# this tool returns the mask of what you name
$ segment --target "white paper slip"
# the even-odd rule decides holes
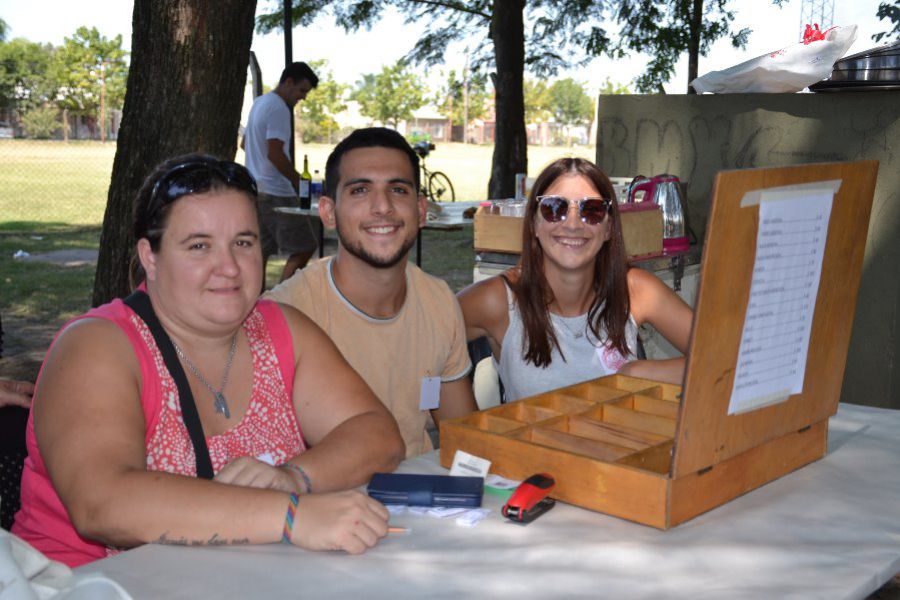
[[[407,509],[407,505],[387,504],[386,503],[385,507],[391,515],[399,515],[405,513]]]
[[[486,518],[491,511],[490,509],[482,508],[478,508],[474,509],[470,509],[458,517],[455,521],[457,525],[467,527],[473,527],[485,518]]]
[[[748,305],[744,321],[728,414],[737,414],[785,401],[790,395],[802,392],[813,316],[817,297],[834,189],[797,189],[784,188],[763,191],[761,196],[755,258]]]
[[[494,488],[504,490],[511,490],[517,488],[521,483],[521,481],[512,480],[500,476],[496,474],[489,474],[485,480],[485,485]]]
[[[440,389],[441,381],[439,377],[430,377],[426,376],[421,378],[420,399],[419,410],[430,410],[439,408],[440,398]]]
[[[427,515],[438,518],[445,518],[458,515],[469,510],[468,508],[460,507],[434,507],[427,511]]]
[[[461,450],[457,450],[455,454],[450,472],[450,476],[463,476],[486,477],[490,467],[491,462],[487,460],[465,452]]]

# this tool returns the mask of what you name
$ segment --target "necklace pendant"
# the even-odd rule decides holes
[[[216,392],[214,402],[215,412],[223,414],[226,419],[230,418],[230,412],[225,398],[222,392]]]

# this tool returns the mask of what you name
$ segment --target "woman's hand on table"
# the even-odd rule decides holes
[[[389,513],[383,505],[358,491],[352,490],[341,492],[305,495],[300,497],[291,537],[292,544],[311,550],[342,550],[351,554],[359,554],[372,547],[388,533],[388,525]]]
[[[229,463],[216,474],[214,480],[221,483],[264,489],[273,489],[290,493],[304,491],[299,487],[294,477],[284,469],[272,466],[255,458],[244,456],[236,459]]]

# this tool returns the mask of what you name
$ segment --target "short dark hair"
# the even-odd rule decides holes
[[[304,79],[308,80],[312,88],[316,88],[319,81],[318,77],[307,63],[303,62],[293,62],[283,70],[278,84],[283,83],[291,78],[295,83]]]
[[[335,200],[340,173],[340,165],[343,155],[352,150],[360,148],[382,147],[400,150],[408,157],[411,165],[416,190],[420,190],[419,159],[407,140],[395,130],[381,127],[369,127],[355,130],[335,146],[327,160],[325,170],[325,194]]]

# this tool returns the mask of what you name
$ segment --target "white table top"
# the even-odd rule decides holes
[[[842,404],[830,423],[828,455],[823,459],[666,532],[562,504],[526,527],[506,522],[498,512],[502,501],[486,493],[484,505],[494,512],[474,529],[460,527],[453,521],[406,513],[392,518],[392,524],[412,529],[408,534],[391,535],[363,556],[309,552],[282,545],[230,548],[188,548],[147,545],[81,568],[79,572],[100,571],[122,584],[136,598],[356,597],[373,598],[469,597],[748,598],[800,597],[865,598],[900,570],[900,412]],[[433,454],[405,461],[400,470],[407,472],[442,472]]]

